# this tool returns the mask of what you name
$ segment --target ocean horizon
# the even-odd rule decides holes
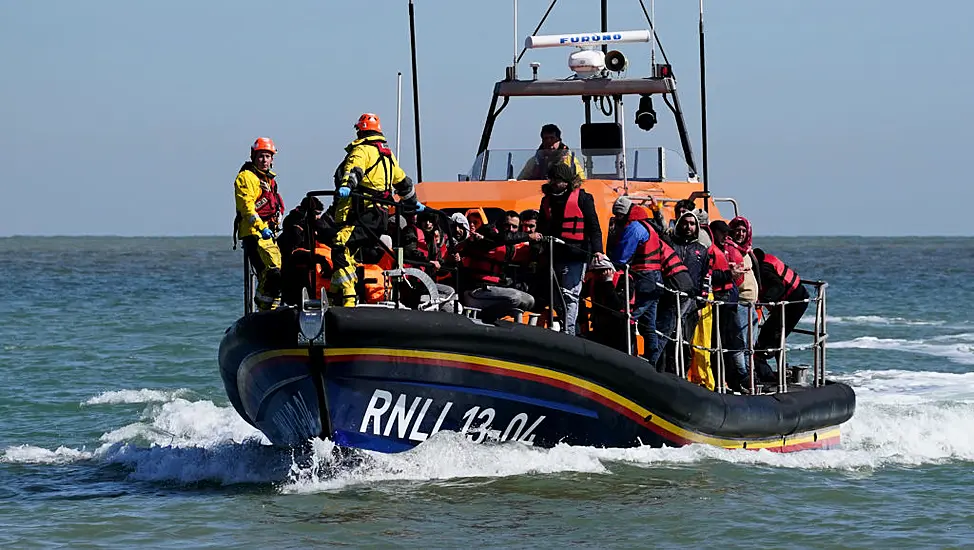
[[[367,453],[369,460],[346,468],[333,467],[329,441],[315,441],[302,451],[277,448],[237,414],[227,399],[216,358],[223,333],[243,312],[241,256],[228,237],[21,237],[0,239],[0,278],[12,285],[0,304],[0,413],[0,547],[237,547],[356,546],[429,548],[579,546],[606,548],[701,547],[719,540],[730,546],[770,540],[775,547],[968,547],[974,539],[974,325],[968,305],[974,302],[974,238],[756,237],[755,244],[775,253],[805,278],[828,280],[829,378],[849,384],[858,395],[855,416],[841,427],[841,447],[784,454],[708,447],[606,449],[560,445],[548,450],[517,444],[477,445],[454,433],[441,432],[410,451],[393,454]]]

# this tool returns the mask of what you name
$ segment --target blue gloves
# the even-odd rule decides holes
[[[341,186],[343,187],[339,187],[337,192],[339,197],[342,198],[347,198],[350,194],[351,191],[349,187],[345,186]]]
[[[261,232],[260,234],[262,239],[270,239],[274,236],[270,228],[264,228]]]
[[[420,202],[418,200],[416,203],[416,212],[421,212],[425,210],[426,206]]]

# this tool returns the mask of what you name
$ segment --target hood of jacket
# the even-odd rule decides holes
[[[693,211],[687,211],[675,221],[678,226],[679,221],[685,218],[690,218],[697,222],[695,231],[689,238],[685,238],[675,229],[672,237],[674,241],[679,243],[684,244],[698,240],[700,235],[700,225],[697,217]]]
[[[752,242],[752,227],[748,219],[742,216],[734,217],[729,224],[731,231],[737,225],[743,225],[746,231],[746,235],[743,243],[741,244],[736,243],[733,239],[728,239],[727,244],[734,247],[740,251],[742,255],[746,255],[753,251]]]

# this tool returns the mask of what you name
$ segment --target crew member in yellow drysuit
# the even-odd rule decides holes
[[[279,230],[279,224],[285,209],[275,180],[276,174],[272,172],[273,158],[277,151],[275,144],[270,138],[260,137],[251,145],[251,159],[242,166],[234,182],[236,213],[234,225],[234,248],[239,235],[245,253],[258,276],[258,283],[254,301],[259,310],[273,309],[280,304],[281,286],[281,255],[274,238],[274,232]]]
[[[388,205],[376,203],[368,198],[391,200],[394,191],[400,198],[407,210],[420,211],[426,207],[417,202],[412,182],[402,170],[383,136],[378,115],[365,112],[354,126],[357,131],[357,138],[346,147],[346,156],[335,174],[337,193],[334,218],[341,228],[335,238],[332,250],[332,261],[334,270],[331,281],[331,290],[345,307],[356,306],[356,266],[353,256],[356,250],[364,245],[374,244],[380,234],[385,232],[388,225]]]

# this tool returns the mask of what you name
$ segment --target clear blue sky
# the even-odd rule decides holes
[[[0,234],[229,235],[233,214],[232,181],[256,135],[271,135],[281,150],[275,162],[286,203],[292,207],[308,188],[327,188],[360,112],[379,112],[390,139],[395,136],[396,72],[403,72],[403,166],[412,174],[414,165],[407,0],[254,2],[250,1],[7,1],[0,2],[0,153],[6,209],[0,220]],[[707,0],[707,26],[711,185],[717,194],[737,197],[762,234],[973,235],[967,219],[974,197],[966,167],[974,118],[971,26],[974,2],[957,0],[820,2]],[[494,82],[502,78],[513,49],[512,1],[416,0],[425,180],[453,180],[471,166]],[[658,0],[657,27],[677,74],[699,162],[700,150],[696,0]],[[582,115],[580,101],[515,100],[502,116],[491,143],[493,148],[534,148],[541,123],[557,122],[574,145]],[[578,32],[599,29],[598,0],[561,0],[541,33]],[[636,0],[611,0],[610,28],[646,28]],[[669,117],[650,134],[627,127],[633,145],[679,147]],[[530,52],[523,62],[539,59],[543,78],[567,76],[567,49]],[[519,44],[536,24],[549,1],[520,0]],[[647,64],[644,45],[626,46],[636,76]]]

